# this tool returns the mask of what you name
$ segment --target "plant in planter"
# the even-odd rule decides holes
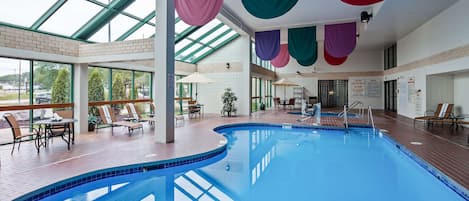
[[[221,99],[223,103],[223,107],[221,111],[222,115],[223,116],[227,116],[229,117],[233,115],[233,113],[236,113],[236,108],[234,103],[237,99],[237,98],[232,90],[231,92],[231,88],[226,88],[224,93],[222,95]]]
[[[90,132],[94,131],[98,122],[98,120],[96,116],[89,115],[88,118],[88,131]]]

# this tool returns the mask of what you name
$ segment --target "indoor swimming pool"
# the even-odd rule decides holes
[[[348,132],[338,129],[326,129],[294,126],[286,128],[279,125],[253,124],[225,125],[214,130],[228,138],[227,151],[208,159],[174,167],[121,175],[90,182],[65,190],[45,198],[43,200],[201,200],[282,200],[373,201],[377,200],[386,201],[431,201],[460,201],[467,200],[467,190],[454,183],[424,162],[419,161],[417,157],[385,135],[369,129],[354,129]]]

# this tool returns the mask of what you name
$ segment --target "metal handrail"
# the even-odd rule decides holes
[[[374,130],[375,128],[375,127],[372,111],[371,106],[368,106],[368,124],[372,123],[371,124]]]
[[[348,106],[344,105],[344,112],[343,110],[344,117],[343,115],[344,119],[344,124],[345,128],[348,128],[348,122],[347,111],[347,107]]]
[[[355,101],[347,107],[347,105],[344,105],[344,108],[348,108],[343,110],[345,111],[339,113],[338,116],[339,117],[343,117],[346,110],[347,112],[350,111],[352,109],[354,109],[359,106],[362,106],[359,109],[359,115],[362,116],[364,115],[363,103],[360,101]]]

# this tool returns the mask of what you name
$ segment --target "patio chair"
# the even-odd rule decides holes
[[[283,105],[284,109],[286,106],[290,106],[291,109],[294,109],[295,103],[295,98],[291,98],[287,101],[289,102],[285,102],[280,105]]]
[[[188,101],[188,112],[189,118],[193,118],[197,117],[198,114],[199,118],[201,114],[201,110],[200,106],[197,105],[197,101],[196,101],[190,100],[192,101]]]
[[[139,111],[135,106],[133,103],[127,103],[126,106],[127,112],[128,110],[129,117],[133,119],[138,122],[143,121],[148,121],[150,125],[154,125],[155,121],[156,123],[156,118],[152,117],[142,117],[142,116]]]
[[[64,136],[67,131],[67,127],[64,125],[55,125],[51,127],[51,134],[53,137],[58,136]],[[54,112],[59,116],[63,118],[69,119],[73,119],[73,110],[59,110]],[[73,127],[74,125],[75,124],[71,123],[70,124],[68,127],[68,131],[71,132],[73,131]],[[69,134],[71,134],[70,132]]]
[[[280,98],[278,97],[274,97],[273,99],[274,107],[277,108],[279,107],[280,103]]]
[[[132,134],[135,129],[141,129],[143,135],[143,127],[141,123],[135,122],[121,121],[117,121],[114,114],[109,106],[105,105],[103,105],[98,107],[100,117],[103,124],[110,125],[112,130],[112,136],[113,134],[113,128],[121,126],[129,128],[128,129],[129,135]]]
[[[24,126],[20,126],[16,118],[13,114],[9,113],[7,113],[2,116],[5,118],[12,130],[13,140],[13,146],[11,152],[12,155],[15,147],[15,144],[18,143],[18,149],[19,151],[22,140],[23,139],[28,137],[33,138],[37,135],[37,130],[36,130],[33,128],[32,128],[34,132],[32,132],[22,133],[24,132],[20,129],[22,128],[26,128],[30,129],[30,127]],[[35,143],[36,148],[39,146]]]

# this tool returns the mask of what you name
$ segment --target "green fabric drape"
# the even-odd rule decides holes
[[[315,63],[317,59],[317,50],[316,31],[316,27],[315,26],[311,27],[297,28],[288,29],[288,49],[291,56],[297,59],[298,63],[304,66],[309,66]]]
[[[317,51],[317,42],[315,42],[315,48],[313,56],[311,58],[304,60],[297,60],[297,62],[301,65],[306,67],[309,66],[313,65],[317,60],[318,56]]]
[[[246,10],[251,14],[256,17],[264,19],[269,19],[281,16],[286,13],[292,8],[295,6],[298,1],[299,0],[242,0],[242,2]]]

